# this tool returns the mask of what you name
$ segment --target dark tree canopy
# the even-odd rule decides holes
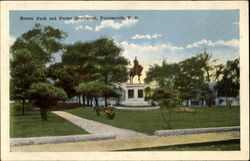
[[[19,37],[10,48],[10,50],[12,57],[10,61],[11,78],[11,82],[12,88],[11,90],[12,98],[17,99],[21,99],[23,103],[23,115],[24,113],[24,103],[26,99],[28,99],[27,91],[33,83],[42,82],[46,81],[48,75],[46,64],[50,63],[52,59],[52,54],[57,52],[63,48],[62,42],[60,41],[66,37],[66,34],[58,29],[56,29],[50,26],[41,26],[40,24],[36,24],[33,29],[26,32]]]
[[[215,93],[211,85],[215,81],[217,81],[221,74],[222,70],[222,65],[212,65],[217,60],[211,60],[212,56],[205,52],[193,57],[184,60],[177,63],[168,63],[164,60],[161,65],[157,65],[151,66],[146,74],[145,83],[149,84],[151,83],[155,84],[159,88],[164,88],[167,86],[171,87],[179,91],[180,95],[179,95],[182,100],[188,100],[192,98],[199,98],[208,102],[211,104],[211,100],[215,97]],[[187,104],[188,106],[188,101]]]
[[[89,85],[88,82],[99,81],[97,82],[103,83],[110,88],[112,88],[122,83],[127,81],[127,70],[126,66],[129,62],[126,58],[122,56],[122,49],[116,45],[112,39],[105,38],[101,38],[95,41],[87,42],[77,42],[71,45],[67,45],[66,50],[62,56],[62,64],[64,65],[72,71],[73,71],[72,76],[77,80],[77,84],[81,84],[81,83]],[[105,93],[101,92],[105,98],[105,103],[107,106],[107,98],[110,95],[116,95],[110,91]],[[89,95],[85,92],[81,92],[86,96]]]
[[[228,97],[237,97],[239,96],[240,82],[240,73],[239,62],[239,58],[232,60],[227,61],[227,62],[221,73],[222,73],[222,79],[219,81],[218,82],[216,86],[217,91],[217,95],[219,96]]]

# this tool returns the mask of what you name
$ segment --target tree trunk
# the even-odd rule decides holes
[[[171,129],[171,116],[172,110],[170,109],[168,111],[169,116],[168,119],[168,123],[169,127],[167,128]],[[172,107],[168,107],[170,108]]]
[[[90,104],[91,108],[93,105],[92,102],[93,104],[93,99],[91,97],[90,99]]]
[[[105,100],[105,107],[107,107],[108,106],[107,97],[108,96],[104,96]],[[108,84],[108,76],[105,76],[104,79],[106,84]]]
[[[95,97],[95,102],[96,106],[99,106],[98,101],[97,97],[96,99]]]
[[[87,96],[87,106],[89,106],[89,98]]]
[[[81,104],[81,102],[80,98],[81,98],[79,94],[78,98],[79,100],[79,104]]]
[[[40,114],[43,121],[49,120],[48,119],[47,108],[44,108],[40,107]]]
[[[108,106],[107,97],[105,95],[105,107],[107,107]]]
[[[120,97],[118,97],[117,101],[117,105],[120,105]]]
[[[98,100],[99,99],[95,98],[95,108],[97,116],[100,116],[100,109],[98,104]]]
[[[83,104],[85,107],[85,96],[86,95],[82,94]]]
[[[24,111],[25,99],[22,99],[22,115],[24,115]]]

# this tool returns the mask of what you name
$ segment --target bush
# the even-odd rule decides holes
[[[39,107],[40,107],[40,112],[42,120],[47,120],[49,116],[50,111],[50,107],[56,105],[57,101],[62,100],[66,100],[67,96],[64,90],[53,85],[49,83],[45,82],[41,82],[37,83],[33,83],[30,88],[29,91],[30,98],[33,100],[35,105]]]

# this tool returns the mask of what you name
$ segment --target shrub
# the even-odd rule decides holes
[[[39,107],[40,107],[40,112],[42,120],[47,120],[49,116],[50,112],[50,107],[56,105],[57,101],[62,100],[66,100],[67,96],[64,90],[53,85],[49,83],[45,82],[40,82],[36,83],[33,83],[30,88],[29,91],[30,98],[33,100],[35,105]]]

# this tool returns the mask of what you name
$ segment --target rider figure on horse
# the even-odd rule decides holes
[[[137,57],[135,57],[134,64],[134,68],[136,68],[139,64],[139,63],[137,59]]]
[[[130,79],[130,83],[134,84],[133,83],[133,78],[136,74],[138,76],[138,80],[140,84],[140,79],[141,73],[143,69],[143,67],[141,65],[140,66],[138,61],[136,56],[134,62],[133,60],[134,65],[133,68],[130,69],[130,74],[129,72]]]

